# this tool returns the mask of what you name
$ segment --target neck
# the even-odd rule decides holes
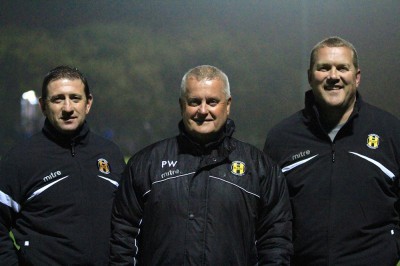
[[[320,112],[321,119],[320,120],[324,127],[329,130],[332,129],[338,125],[340,125],[346,123],[352,113],[354,108],[354,104],[349,108],[347,108],[344,110],[340,108],[335,107],[329,108],[319,108]]]

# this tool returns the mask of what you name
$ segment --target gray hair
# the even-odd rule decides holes
[[[311,52],[310,59],[310,64],[309,69],[311,70],[313,67],[315,63],[315,59],[316,53],[319,49],[326,47],[346,47],[352,50],[353,58],[353,64],[357,71],[359,66],[359,65],[357,52],[354,46],[349,42],[340,37],[334,36],[327,38],[316,44],[313,48]]]
[[[230,87],[228,78],[226,74],[222,71],[216,67],[208,65],[200,65],[202,66],[198,66],[191,69],[183,76],[181,84],[180,94],[180,98],[183,98],[185,96],[187,88],[186,84],[188,79],[190,78],[194,78],[198,81],[205,80],[210,80],[219,79],[223,82],[224,86],[224,92],[226,96],[227,99],[231,96],[230,91]]]

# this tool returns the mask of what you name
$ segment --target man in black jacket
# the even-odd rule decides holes
[[[108,261],[111,209],[114,196],[125,164],[119,148],[113,143],[91,132],[86,122],[86,116],[89,112],[93,101],[86,78],[75,68],[60,66],[50,71],[44,78],[40,103],[42,111],[46,118],[42,131],[14,148],[1,159],[0,174],[0,265],[107,265]],[[16,242],[14,246],[8,231],[13,233]]]
[[[231,105],[231,99],[228,78],[221,70],[211,66],[199,66],[188,71],[183,78],[181,87],[180,103],[182,120],[179,124],[180,135],[151,145],[140,151],[131,158],[125,171],[123,180],[116,196],[112,217],[111,265],[289,265],[289,257],[292,251],[291,236],[291,213],[286,184],[279,167],[256,148],[233,138],[234,124],[228,117]]]
[[[357,90],[361,77],[356,49],[350,43],[338,37],[330,37],[317,44],[312,51],[308,76],[311,91],[306,92],[305,108],[281,122],[269,132],[264,149],[282,168],[287,180],[294,218],[293,225],[293,234],[294,250],[293,265],[371,265],[390,266],[395,265],[399,258],[399,208],[400,130],[400,121],[390,114],[364,102]]]

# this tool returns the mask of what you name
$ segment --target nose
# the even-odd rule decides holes
[[[200,114],[207,114],[208,112],[206,103],[203,103],[199,105],[197,113],[198,112]]]
[[[329,76],[327,78],[327,83],[329,84],[333,84],[331,85],[338,83],[340,79],[338,71],[336,68],[332,68],[329,72]]]
[[[329,72],[329,76],[328,79],[339,79],[338,72],[338,70],[334,67],[332,67]]]
[[[71,112],[73,111],[73,107],[71,99],[67,98],[64,100],[63,109],[61,109],[65,112]]]

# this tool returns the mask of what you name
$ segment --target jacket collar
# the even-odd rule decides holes
[[[305,107],[304,112],[305,122],[309,122],[316,121],[320,124],[320,114],[312,90],[308,90],[305,94]],[[354,108],[351,115],[346,123],[350,121],[356,117],[364,104],[363,100],[359,92],[357,90],[356,95],[356,100]]]
[[[187,132],[185,128],[182,119],[178,125],[180,133],[178,138],[180,145],[182,151],[185,152],[199,155],[210,154],[214,151],[214,153],[216,149],[219,155],[225,154],[228,155],[234,148],[230,140],[235,130],[235,126],[234,121],[228,118],[225,124],[222,129],[219,133],[218,137],[213,141],[203,145],[199,143],[190,136]]]
[[[74,134],[70,135],[63,134],[56,129],[49,121],[46,117],[42,131],[47,137],[59,145],[68,147],[72,145],[80,144],[84,144],[88,142],[88,139],[89,127],[86,121],[84,123]]]

